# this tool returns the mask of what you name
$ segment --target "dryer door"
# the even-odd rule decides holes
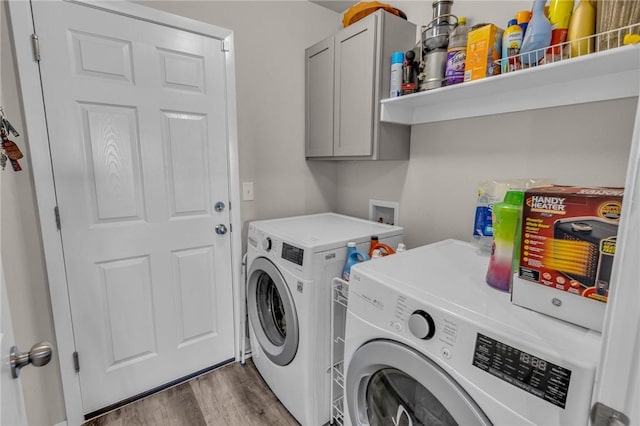
[[[258,257],[252,263],[248,274],[247,293],[247,307],[250,323],[258,342],[265,354],[274,364],[282,366],[288,365],[294,358],[297,352],[299,337],[299,329],[296,309],[289,288],[282,275],[274,264],[266,258]]]
[[[466,392],[440,367],[423,355],[400,343],[387,340],[379,340],[366,343],[355,352],[348,366],[345,389],[349,413],[353,426],[368,425],[374,426],[381,425],[411,426],[426,425],[491,425],[490,421]]]

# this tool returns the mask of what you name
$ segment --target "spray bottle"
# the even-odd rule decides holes
[[[545,15],[545,0],[534,0],[532,16],[525,33],[521,48],[521,63],[536,66],[544,56],[544,49],[549,46],[551,39],[551,25],[549,20]]]

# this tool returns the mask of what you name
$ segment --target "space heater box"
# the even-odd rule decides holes
[[[601,332],[606,300],[608,296],[623,194],[623,188],[593,188],[556,186],[530,189],[526,191],[523,208],[519,266],[518,273],[514,277],[511,302]]]

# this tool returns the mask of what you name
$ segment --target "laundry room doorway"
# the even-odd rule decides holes
[[[238,280],[240,239],[231,232],[233,223],[240,229],[236,198],[238,177],[235,120],[235,88],[231,31],[124,2],[93,3],[60,1],[11,2],[11,16],[45,252],[68,422],[74,424],[105,409],[235,358],[234,282]],[[41,87],[33,88],[35,78],[41,80]],[[24,56],[33,44],[32,58]]]

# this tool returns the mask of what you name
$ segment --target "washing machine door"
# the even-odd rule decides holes
[[[276,365],[284,366],[289,364],[294,358],[297,352],[299,337],[299,328],[297,315],[293,299],[284,278],[275,265],[268,259],[259,256],[252,263],[248,274],[247,293],[247,309],[250,323],[258,343],[267,357]]]
[[[400,343],[387,340],[375,340],[367,343],[356,350],[348,366],[345,389],[349,413],[353,426],[367,425],[376,426],[388,425],[405,426],[432,425],[491,425],[490,421],[466,392],[440,367],[423,355]]]

